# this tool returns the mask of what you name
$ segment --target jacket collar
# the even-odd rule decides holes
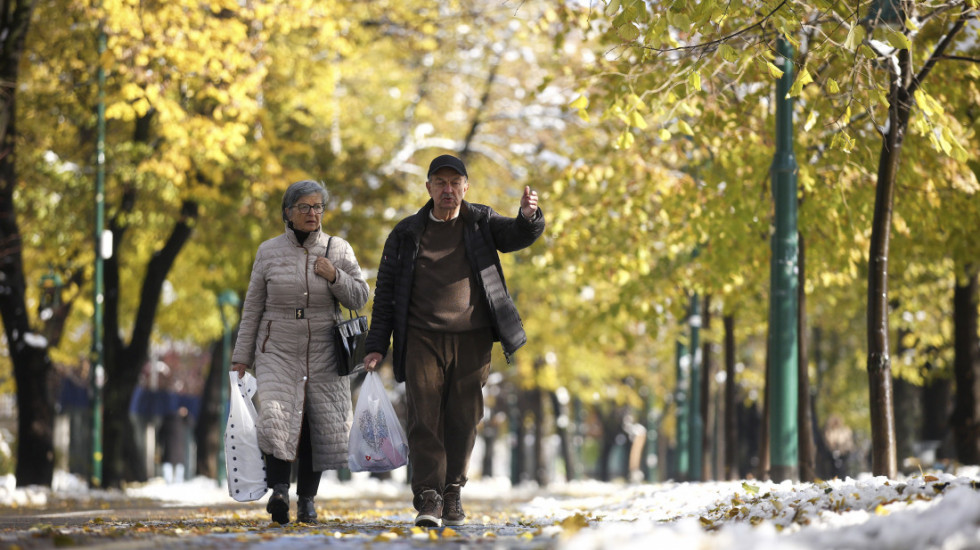
[[[322,225],[317,229],[309,234],[311,235],[306,239],[305,243],[299,243],[294,231],[289,227],[288,222],[284,224],[285,228],[284,233],[289,243],[294,246],[298,246],[309,247],[315,244],[319,241],[319,236],[322,232]]]

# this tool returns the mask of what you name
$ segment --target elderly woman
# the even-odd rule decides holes
[[[370,292],[351,247],[344,239],[324,233],[320,225],[328,192],[316,181],[303,180],[288,186],[282,201],[282,217],[287,226],[283,234],[262,243],[257,250],[242,313],[240,328],[230,368],[242,377],[246,369],[254,366],[259,404],[258,443],[266,458],[267,485],[274,490],[266,506],[272,520],[285,525],[289,520],[289,486],[292,463],[298,460],[297,522],[312,523],[317,518],[314,502],[322,471],[347,467],[347,443],[352,421],[351,395],[348,378],[338,375],[334,349],[333,328],[338,319],[338,303],[355,310],[364,306]]]

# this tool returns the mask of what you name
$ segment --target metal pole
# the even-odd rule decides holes
[[[701,416],[701,357],[700,334],[701,320],[699,295],[695,293],[691,296],[689,317],[691,361],[690,365],[688,415],[690,426],[690,470],[688,480],[697,481],[701,480],[703,453],[703,431],[704,421]]]
[[[769,354],[771,362],[769,385],[772,403],[770,427],[771,455],[771,478],[776,481],[798,479],[798,432],[797,417],[798,399],[797,348],[798,344],[797,325],[798,297],[797,293],[798,245],[797,210],[797,165],[793,149],[793,100],[787,96],[793,81],[793,49],[787,40],[779,38],[777,64],[782,65],[783,74],[776,86],[776,150],[771,169],[772,188],[775,216],[775,229],[772,239]]]
[[[97,70],[98,91],[97,114],[96,171],[94,241],[95,254],[93,279],[94,309],[92,343],[90,359],[90,383],[92,414],[92,469],[90,483],[92,487],[100,487],[102,483],[102,463],[103,459],[102,446],[102,389],[104,382],[103,316],[104,302],[104,273],[103,240],[104,223],[105,151],[105,71],[101,64],[101,59],[106,49],[106,37],[101,22],[98,43],[99,64]]]

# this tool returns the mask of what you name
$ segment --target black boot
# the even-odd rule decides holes
[[[310,496],[298,496],[297,517],[296,521],[299,523],[317,523],[317,515],[314,503],[314,497]]]
[[[289,523],[289,497],[288,495],[289,485],[285,483],[281,484],[276,484],[273,488],[273,492],[267,504],[267,510],[271,515],[272,521],[284,525]]]

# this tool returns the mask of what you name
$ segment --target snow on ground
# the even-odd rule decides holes
[[[922,474],[895,480],[869,476],[807,483],[743,481],[689,483],[623,484],[582,481],[555,484],[545,490],[531,484],[512,487],[506,479],[472,480],[463,491],[465,499],[499,499],[511,501],[526,521],[542,526],[543,536],[552,536],[562,550],[646,550],[653,548],[713,550],[822,549],[863,549],[867,548],[964,550],[980,548],[980,472],[974,468],[949,473]],[[90,490],[79,478],[58,471],[52,488],[16,488],[13,476],[0,477],[0,505],[43,508],[50,499],[97,498],[105,500],[143,498],[159,501],[160,505],[201,505],[233,503],[224,487],[205,477],[169,486],[160,479],[119,491]],[[334,498],[375,498],[411,500],[403,478],[383,482],[357,473],[352,481],[342,483],[326,474],[319,491]]]

